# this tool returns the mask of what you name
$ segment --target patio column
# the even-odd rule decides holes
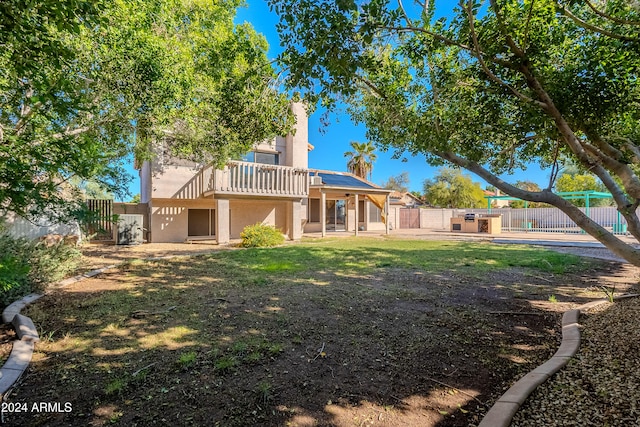
[[[326,236],[326,195],[321,189],[321,199],[320,203],[321,217],[321,236],[324,237]]]
[[[218,244],[224,244],[229,243],[230,237],[230,218],[229,199],[216,199],[216,237]]]
[[[359,220],[359,205],[358,194],[356,193],[354,194],[355,202],[355,234],[356,238],[358,236]]]
[[[291,214],[290,219],[291,223],[290,228],[290,234],[289,236],[291,240],[297,240],[301,239],[302,235],[301,223],[301,210],[302,206],[300,200],[295,200],[291,202]]]
[[[389,195],[388,193],[385,200],[386,219],[385,222],[385,234],[389,235],[390,215]]]

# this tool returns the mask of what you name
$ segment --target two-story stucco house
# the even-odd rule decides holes
[[[213,239],[221,244],[238,237],[245,226],[260,223],[276,226],[292,240],[300,238],[306,232],[326,233],[336,231],[387,230],[384,220],[388,208],[388,191],[348,173],[308,169],[308,152],[314,148],[308,143],[308,117],[303,104],[295,103],[291,107],[297,118],[296,133],[258,144],[240,161],[229,161],[223,169],[215,169],[211,166],[176,160],[165,161],[161,155],[153,161],[143,163],[140,168],[141,186],[141,202],[149,205],[147,240],[151,242],[179,242],[202,239]]]

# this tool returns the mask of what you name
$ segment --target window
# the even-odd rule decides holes
[[[215,236],[215,209],[188,209],[188,236]]]
[[[309,222],[312,223],[319,223],[320,221],[320,199],[315,199],[311,198],[313,199],[309,199],[308,208],[308,214]]]
[[[279,163],[279,154],[275,153],[266,153],[256,152],[255,155],[255,162],[258,163],[274,165],[278,165]]]
[[[369,222],[382,222],[381,215],[381,211],[378,207],[371,203],[370,202],[369,215]]]
[[[250,152],[242,156],[242,161],[254,163],[268,164],[273,165],[279,165],[279,154],[277,153],[253,152]]]
[[[255,162],[255,152],[250,152],[242,156],[241,160],[247,162],[251,162],[251,163]]]

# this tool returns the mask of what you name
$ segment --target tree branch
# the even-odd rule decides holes
[[[426,29],[425,28],[410,26],[384,26],[380,25],[376,27],[382,30],[384,30],[399,32],[419,32],[430,36],[437,40],[442,42],[446,45],[451,46],[455,46],[467,51],[471,52],[474,50],[469,46],[458,42],[442,35]]]
[[[384,99],[385,95],[381,92],[375,84],[369,80],[359,75],[355,75],[356,80],[361,82],[362,83],[366,86],[379,97]]]
[[[583,0],[593,12],[599,16],[616,23],[625,25],[640,26],[640,21],[631,21],[622,19],[605,13],[599,10],[588,0]]]
[[[640,150],[637,145],[632,142],[629,138],[623,138],[624,146],[625,150],[626,149],[633,154],[634,160],[636,163],[640,163]]]
[[[430,0],[425,0],[423,4],[422,3],[423,8],[423,12],[425,16],[427,16],[429,7],[430,7]]]
[[[554,158],[548,184],[547,191],[551,191],[555,183],[558,174],[560,169],[558,164],[559,150],[560,143],[559,139],[556,139],[556,143],[554,151]]]
[[[616,34],[587,22],[578,17],[562,5],[556,2],[560,13],[572,20],[579,26],[585,29],[616,39],[623,41],[636,42],[640,41],[640,39]]]
[[[504,21],[500,13],[500,11],[495,1],[496,0],[490,0],[491,6],[496,16],[497,21],[501,31],[506,40],[507,44],[512,52],[517,56],[521,58],[525,58],[525,53],[515,42],[504,26]]]
[[[474,48],[465,44],[457,42],[456,41],[441,35],[420,27],[410,26],[384,26],[380,25],[376,27],[381,30],[385,30],[391,32],[405,33],[416,32],[422,33],[432,37],[436,40],[443,42],[447,46],[454,46],[468,52],[474,57],[476,57],[476,52]],[[483,55],[485,60],[512,70],[516,71],[520,70],[518,66],[506,60],[495,57],[488,57],[481,51],[478,52]]]
[[[631,203],[626,195],[607,170],[602,166],[600,157],[594,162],[593,154],[588,153],[583,142],[578,139],[573,130],[562,114],[555,106],[552,100],[541,84],[535,77],[527,67],[523,65],[522,72],[526,76],[528,85],[548,106],[547,113],[554,121],[557,129],[565,142],[569,148],[583,165],[588,167],[603,183],[611,193],[618,207],[618,210],[629,216],[628,222],[638,222],[638,228],[640,231],[640,223],[635,212],[629,212],[628,208]],[[603,233],[598,230],[593,230],[596,234],[583,227],[574,219],[576,223],[603,243],[609,248],[609,245],[598,238]],[[640,241],[640,232],[637,237]],[[632,196],[635,200],[639,197]],[[551,203],[555,206],[560,207],[559,205]],[[615,246],[615,241],[610,243]]]
[[[591,219],[575,205],[550,191],[533,192],[517,188],[496,176],[477,163],[450,152],[435,152],[439,157],[476,174],[489,183],[510,196],[533,202],[539,202],[551,204],[561,210],[581,228],[602,243],[614,253],[635,265],[640,265],[640,250],[625,243],[596,222]]]
[[[37,102],[32,106],[29,105],[29,101],[32,97],[34,93],[33,87],[29,86],[25,92],[25,98],[21,106],[19,116],[20,118],[14,127],[14,132],[17,136],[21,134],[25,128],[27,123],[34,113],[42,104],[40,101]]]
[[[529,8],[529,12],[527,16],[527,19],[525,23],[524,40],[524,46],[525,46],[524,50],[526,50],[526,47],[528,44],[529,27],[533,14],[533,9],[535,4],[535,0],[532,0]]]
[[[587,131],[583,130],[591,142],[595,144],[594,146],[587,142],[583,142],[583,145],[587,151],[595,157],[599,159],[606,168],[611,171],[620,178],[625,189],[630,196],[635,199],[640,198],[640,181],[629,165],[620,161],[623,155],[622,153],[607,143],[594,131]],[[614,181],[616,187],[619,186]]]
[[[54,134],[51,137],[55,139],[61,139],[65,137],[76,136],[89,131],[93,127],[87,126],[83,126],[85,127],[76,128],[72,130],[67,129],[63,132]]]
[[[541,108],[546,108],[545,104],[529,97],[520,92],[512,86],[501,79],[492,72],[485,63],[484,58],[480,50],[477,34],[476,34],[474,25],[475,17],[472,10],[472,0],[469,0],[465,8],[469,21],[469,26],[474,46],[474,55],[478,60],[483,70],[488,77],[497,84],[507,88],[510,91],[517,97],[525,102],[534,104]]]
[[[398,0],[399,7],[404,18],[408,25],[412,27],[414,26],[412,21],[409,17],[407,13],[403,4],[402,0]]]

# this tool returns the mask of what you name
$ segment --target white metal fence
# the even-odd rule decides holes
[[[44,219],[32,222],[20,217],[14,216],[7,219],[6,226],[6,230],[8,234],[14,237],[19,238],[36,239],[44,235],[54,234],[66,236],[67,235],[75,235],[80,236],[81,232],[78,223],[54,223]]]
[[[535,208],[523,209],[502,208],[498,209],[491,209],[491,214],[501,214],[502,230],[508,232],[546,232],[569,233],[581,233],[582,231],[566,214],[556,208]],[[478,214],[489,213],[489,209],[421,209],[421,228],[449,230],[450,218],[469,212]],[[615,207],[590,207],[588,211],[584,208],[579,208],[592,219],[602,226],[617,234],[627,234],[627,225],[623,216],[619,214]]]

